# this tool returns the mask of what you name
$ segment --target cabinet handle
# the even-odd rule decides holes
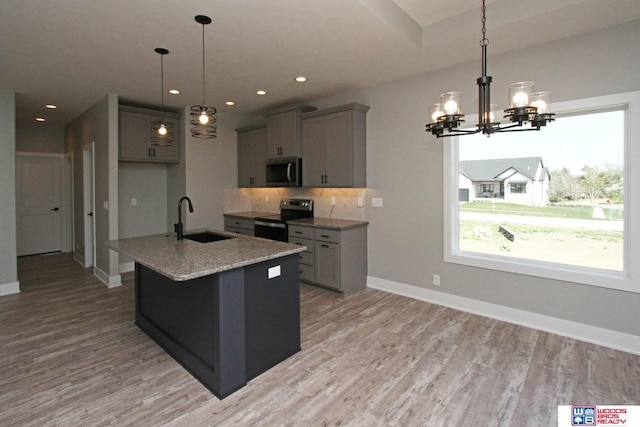
[[[329,235],[321,235],[321,237],[325,238],[329,238]]]
[[[294,231],[295,234],[302,234],[302,232],[300,231]]]
[[[329,248],[329,245],[325,244],[321,244],[321,247],[328,248]]]
[[[325,174],[324,177],[324,183],[327,184],[328,184],[328,175]]]
[[[151,148],[148,148],[148,157],[152,157],[151,152]]]

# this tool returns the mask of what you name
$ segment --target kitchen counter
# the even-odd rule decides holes
[[[131,258],[135,261],[175,281],[184,281],[249,265],[297,253],[303,251],[300,246],[276,241],[256,238],[214,230],[206,230],[233,238],[209,243],[200,243],[185,239],[178,242],[175,233],[171,233],[115,240],[107,242],[110,248]],[[186,231],[185,234],[206,231],[203,229]]]
[[[280,212],[270,212],[248,211],[243,211],[245,212],[224,213],[223,215],[226,217],[245,219],[254,219],[257,217],[262,217],[272,215],[276,215]]]
[[[135,324],[215,395],[221,399],[241,388],[249,381],[294,354],[300,351],[300,311],[299,254],[304,248],[297,245],[218,231],[206,230],[232,238],[204,243],[186,239],[178,241],[175,233],[171,233],[115,240],[108,242],[110,248],[135,260]],[[186,235],[205,230],[191,230]]]
[[[368,221],[348,220],[341,219],[323,218],[315,217],[313,218],[309,218],[290,221],[289,224],[301,225],[338,230],[342,231],[366,226],[370,223]]]

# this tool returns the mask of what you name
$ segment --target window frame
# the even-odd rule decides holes
[[[443,144],[444,226],[444,262],[556,280],[631,292],[640,293],[640,185],[633,185],[640,182],[640,91],[622,93],[554,103],[553,108],[559,121],[566,116],[611,110],[624,110],[624,167],[623,178],[625,183],[624,206],[624,230],[623,271],[617,271],[554,263],[463,251],[459,250],[459,177],[458,166],[459,152],[458,137],[442,139]],[[465,117],[471,125],[477,123],[478,114]],[[600,128],[605,133],[607,128],[604,123]],[[636,212],[635,220],[629,212]]]

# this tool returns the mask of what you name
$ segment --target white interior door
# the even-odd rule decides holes
[[[61,160],[56,157],[41,157],[19,156],[16,160],[17,216],[17,256],[56,252],[61,252],[61,205],[60,194]]]

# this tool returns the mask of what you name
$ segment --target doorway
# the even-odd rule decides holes
[[[95,193],[94,182],[94,141],[83,146],[83,198],[84,202],[83,207],[84,229],[84,267],[91,267],[95,265],[95,241],[94,206]]]

